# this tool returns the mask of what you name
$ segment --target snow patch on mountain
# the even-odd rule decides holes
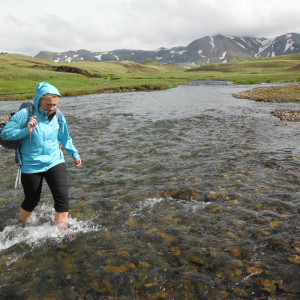
[[[248,41],[243,38],[241,38],[242,41],[248,45],[253,48],[253,47],[250,42],[251,41]]]
[[[256,45],[257,43],[254,39],[251,39]]]
[[[170,51],[170,53],[174,53],[174,51]]]
[[[156,56],[155,59],[157,60],[161,60],[163,58],[161,57]]]
[[[71,57],[67,57],[69,58],[65,59],[66,62],[71,63],[72,62],[72,58]]]
[[[81,57],[80,60],[84,61],[84,58]]]
[[[288,34],[287,32],[286,37],[288,38],[292,37],[292,34]]]
[[[55,60],[53,61],[55,62],[59,62],[60,60],[60,58],[59,58]]]
[[[119,62],[119,57],[115,55],[114,56]]]
[[[103,59],[101,57],[103,56],[100,54],[98,55],[96,55],[95,58],[96,58],[100,61]]]
[[[226,54],[226,50],[221,57],[219,57],[220,60],[224,59],[224,58]]]
[[[79,55],[73,55],[74,58],[78,56]]]
[[[261,43],[261,47],[258,49],[258,53],[254,56],[257,57],[256,55],[258,55],[266,49],[272,45],[272,47],[276,38],[270,38],[272,39],[267,39],[263,40],[255,39]]]
[[[272,53],[271,57],[275,57],[276,55],[276,54],[273,50]]]
[[[221,62],[223,63],[227,63],[227,60],[223,61]]]
[[[241,47],[247,50],[249,50],[241,44],[235,41],[233,41]]]
[[[202,57],[207,57],[203,55],[202,54],[203,50],[199,49],[201,50],[198,50],[199,55]]]
[[[226,37],[233,40],[235,38],[232,36],[224,36]]]
[[[287,42],[284,52],[285,52],[289,49],[294,50],[293,43],[295,42],[291,39],[288,39]]]
[[[176,53],[180,55],[181,55],[186,52],[187,52],[187,50],[183,50],[179,52]]]

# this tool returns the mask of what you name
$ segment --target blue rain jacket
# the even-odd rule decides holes
[[[22,173],[33,173],[44,172],[61,163],[65,162],[63,154],[60,148],[59,140],[64,147],[69,155],[75,160],[80,157],[77,150],[73,145],[72,140],[69,135],[66,120],[62,114],[61,128],[61,132],[58,120],[56,114],[50,122],[48,118],[48,112],[43,110],[39,105],[39,102],[42,96],[46,93],[60,95],[59,91],[53,86],[45,82],[37,84],[36,91],[36,96],[33,101],[35,108],[35,114],[38,123],[35,129],[31,134],[31,139],[28,131],[26,122],[28,117],[28,108],[25,108],[17,112],[6,125],[2,131],[1,136],[2,140],[21,140],[21,158],[22,164],[21,169]]]

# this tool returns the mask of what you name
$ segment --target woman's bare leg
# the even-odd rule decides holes
[[[56,225],[57,224],[60,231],[63,231],[67,224],[68,216],[68,212],[55,212],[56,221]]]
[[[30,212],[26,211],[21,208],[20,209],[20,220],[23,224],[24,223],[31,217],[32,213],[33,212]]]

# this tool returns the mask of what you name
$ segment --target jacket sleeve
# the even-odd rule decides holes
[[[59,132],[58,139],[62,144],[69,155],[75,160],[80,157],[78,153],[78,151],[74,146],[72,140],[72,139],[69,135],[66,121],[63,115],[62,114],[61,131]]]
[[[27,118],[28,113],[26,108],[19,111],[12,117],[11,117],[10,121],[6,124],[1,133],[1,138],[4,140],[10,140],[12,141],[22,139],[28,136],[29,134],[26,124]]]

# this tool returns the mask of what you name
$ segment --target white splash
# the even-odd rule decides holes
[[[143,211],[147,210],[147,212],[151,213],[154,208],[161,205],[162,206],[174,205],[175,204],[182,206],[183,208],[186,212],[191,211],[195,213],[199,210],[203,210],[204,208],[210,204],[210,202],[198,201],[192,198],[189,200],[174,199],[172,197],[168,198],[149,198],[139,202],[139,204],[137,208],[133,210],[130,214],[132,216],[140,215]]]
[[[61,242],[63,237],[67,234],[77,234],[98,231],[101,226],[93,224],[93,220],[85,221],[69,218],[68,221],[68,227],[62,232],[59,231],[55,223],[55,212],[53,207],[48,204],[44,204],[37,207],[34,212],[32,217],[25,228],[20,224],[18,220],[12,220],[12,224],[6,226],[2,232],[0,232],[0,251],[7,249],[15,245],[20,243],[28,245],[32,248],[36,248],[43,245],[50,240],[57,242]]]

